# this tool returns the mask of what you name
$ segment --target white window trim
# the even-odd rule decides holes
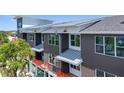
[[[79,50],[80,52],[81,48],[81,35],[79,34],[69,34],[69,47],[70,49]],[[80,46],[79,47],[73,46],[71,44],[71,35],[80,35]]]
[[[96,52],[96,44],[97,46],[96,41],[96,37],[101,36],[99,35],[95,36],[94,37],[95,42],[94,45],[95,50],[94,48],[95,51],[95,54],[97,54],[111,57],[124,59],[124,57],[117,56],[117,53],[116,52],[117,52],[115,48],[118,46],[114,46],[115,52],[115,53],[114,57],[113,55],[109,55],[105,54],[105,37],[114,37],[114,41],[115,43],[113,44],[117,45],[115,44],[116,42],[116,37],[118,36],[103,36],[103,53],[100,53]]]

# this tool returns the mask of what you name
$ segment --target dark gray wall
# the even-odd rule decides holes
[[[67,34],[61,34],[61,52],[63,52],[69,48],[69,35]]]
[[[48,43],[48,35],[50,34],[44,34],[44,52],[49,53],[51,53],[55,56],[59,54],[59,44],[58,46],[50,45]]]
[[[103,55],[99,54],[95,54],[95,38],[94,36],[96,35],[81,35],[81,55],[83,59],[85,65],[89,67],[94,69],[97,68],[104,70],[109,72],[120,76],[124,76],[124,59],[120,58],[119,58],[108,56]]]

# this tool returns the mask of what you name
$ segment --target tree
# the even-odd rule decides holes
[[[29,44],[27,44],[24,40],[20,39],[17,40],[12,42],[4,43],[4,44],[0,46],[0,62],[2,62],[6,64],[6,68],[3,68],[7,71],[5,72],[9,71],[10,74],[11,72],[11,76],[17,76],[17,74],[16,74],[19,69],[21,74],[23,72],[28,61],[32,56],[32,52],[30,47]]]
[[[1,31],[0,34],[0,45],[4,44],[2,43],[6,43],[10,40],[8,40],[8,36],[6,32]]]

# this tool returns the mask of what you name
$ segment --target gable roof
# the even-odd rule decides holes
[[[120,16],[115,16],[103,18],[101,21],[91,26],[86,29],[81,31],[82,34],[124,34],[124,15],[118,15]]]

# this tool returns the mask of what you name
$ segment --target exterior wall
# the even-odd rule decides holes
[[[61,34],[61,52],[63,52],[69,48],[69,35],[67,34]]]
[[[50,45],[48,43],[48,35],[50,34],[44,34],[44,52],[49,53],[53,53],[51,54],[55,56],[59,54],[59,44],[58,46]]]
[[[81,69],[81,77],[95,77],[95,70],[85,66],[82,66]]]
[[[112,73],[119,76],[124,76],[124,59],[122,58],[120,58],[109,56],[98,54],[95,53],[95,35],[81,35],[81,55],[83,59],[84,63],[85,64],[90,67],[94,69],[96,68],[99,69]]]

